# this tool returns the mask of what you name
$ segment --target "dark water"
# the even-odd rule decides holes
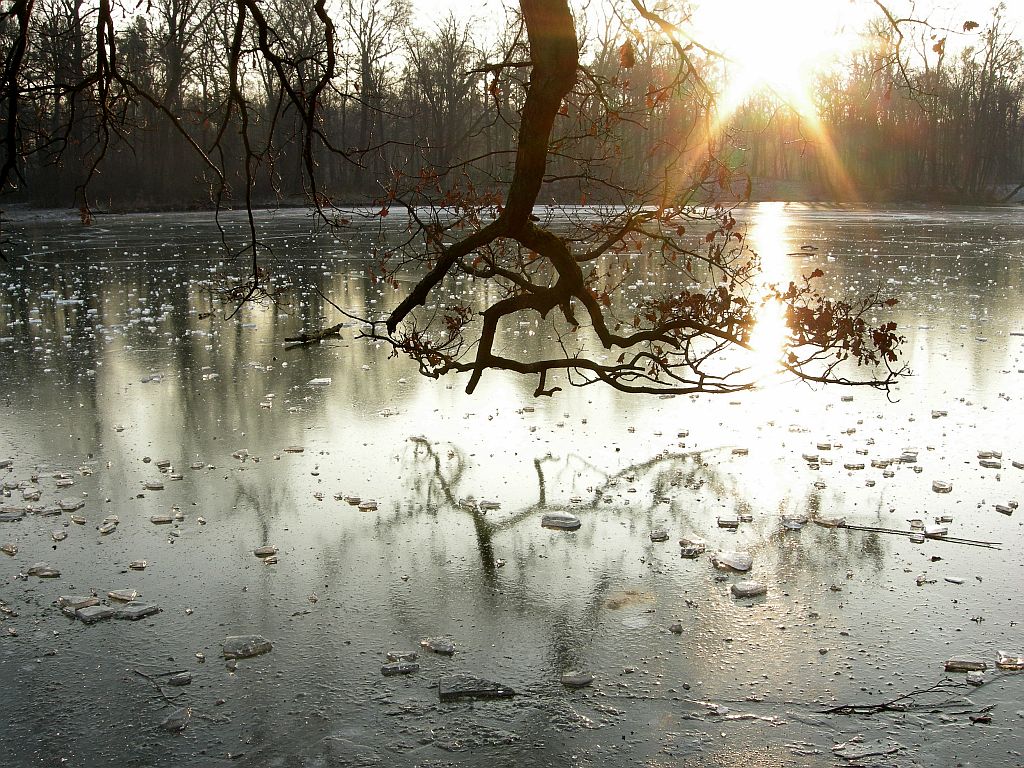
[[[635,398],[590,386],[534,401],[535,382],[494,373],[468,398],[459,380],[428,381],[347,327],[340,341],[286,352],[282,337],[341,318],[307,286],[316,284],[339,305],[371,314],[397,300],[367,278],[376,225],[360,221],[346,235],[311,234],[302,213],[267,214],[263,224],[282,291],[276,304],[248,307],[229,320],[215,292],[225,274],[245,269],[223,261],[213,226],[198,214],[106,218],[87,228],[60,217],[27,218],[13,227],[13,261],[0,271],[0,459],[13,459],[2,506],[25,507],[17,483],[38,475],[39,506],[81,497],[84,526],[64,515],[0,523],[0,543],[17,545],[16,556],[0,555],[0,598],[16,615],[0,615],[1,754],[8,765],[746,765],[1020,765],[1024,672],[991,671],[998,650],[1023,654],[1021,511],[1001,515],[993,506],[1024,499],[1021,386],[1024,376],[1024,215],[1014,209],[855,210],[763,204],[747,212],[749,231],[773,280],[821,267],[835,288],[884,288],[901,299],[896,311],[914,373],[893,394],[827,389],[771,380],[760,391],[726,398]],[[82,624],[60,614],[57,596],[131,588],[164,610],[150,619]],[[906,712],[857,717],[823,714],[837,704],[884,702],[941,681],[946,658],[987,660],[984,686],[955,685]],[[853,524],[908,530],[907,519],[951,515],[950,536],[1000,542],[999,550],[817,526],[784,531],[781,515],[844,517]],[[768,596],[738,600],[708,558],[681,560],[676,540],[687,535],[705,537],[710,550],[747,549]],[[514,687],[511,701],[440,703],[436,679],[448,672],[471,672]],[[456,642],[452,658],[421,651],[419,674],[395,678],[379,674],[386,652],[417,650],[421,639],[436,635]],[[228,671],[219,652],[225,635],[265,634],[275,650]],[[542,349],[545,330],[532,321],[506,330],[508,348]],[[574,534],[540,528],[542,513],[572,509],[584,522]],[[159,721],[180,706],[192,707],[192,721],[180,735],[160,731]],[[593,673],[594,686],[574,692],[559,683],[568,669]],[[191,686],[159,689],[155,675],[190,670]],[[18,578],[37,560],[60,569],[60,579]],[[752,514],[735,533],[716,527],[718,515]],[[267,543],[279,548],[277,565],[264,565],[251,551]],[[981,450],[1001,452],[1001,469],[980,467]],[[360,510],[335,494],[377,500],[377,510]],[[149,522],[177,506],[184,519],[167,526]],[[917,450],[917,464],[870,465]],[[95,530],[112,513],[121,523],[109,536]],[[670,541],[652,544],[650,530],[667,527]],[[951,494],[932,493],[932,480],[952,482]],[[802,454],[832,460],[813,470]],[[990,725],[969,720],[992,706]],[[481,512],[467,498],[501,503]],[[75,485],[57,488],[60,471]]]

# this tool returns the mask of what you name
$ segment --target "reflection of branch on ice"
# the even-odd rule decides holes
[[[587,488],[587,497],[576,500],[572,508],[584,511],[600,508],[620,509],[613,502],[620,483],[636,484],[647,483],[649,494],[637,494],[641,512],[651,514],[661,505],[670,502],[668,495],[673,487],[692,489],[706,486],[720,496],[730,491],[721,470],[703,461],[703,457],[720,449],[658,454],[649,460],[635,463],[614,472],[604,470],[574,453],[560,459],[549,454],[533,461],[537,479],[536,500],[510,515],[497,519],[495,515],[486,518],[488,528],[493,532],[509,529],[549,508],[549,488],[552,478],[590,476],[597,480]],[[413,464],[427,464],[429,476],[424,481],[414,482],[412,488],[420,493],[428,506],[443,503],[481,518],[486,514],[470,493],[459,488],[465,477],[467,462],[460,449],[451,445],[441,448],[426,437],[414,436],[409,438],[414,447],[411,458]],[[635,516],[638,507],[635,503],[628,511]],[[418,476],[414,465],[412,475]]]
[[[413,478],[410,489],[419,495],[426,506],[458,509],[471,516],[484,569],[490,575],[499,566],[493,552],[493,537],[500,532],[509,530],[549,509],[548,490],[552,476],[557,479],[569,476],[589,476],[597,479],[588,489],[588,499],[580,498],[572,509],[582,512],[603,509],[626,511],[626,507],[609,503],[619,482],[635,483],[639,479],[647,479],[652,492],[639,510],[641,514],[651,519],[660,505],[670,501],[666,494],[671,486],[696,488],[706,484],[720,494],[725,491],[718,470],[704,462],[700,451],[669,454],[661,453],[647,461],[637,463],[610,474],[577,455],[571,454],[562,459],[549,455],[533,460],[537,481],[535,501],[500,518],[478,502],[467,489],[459,489],[465,481],[469,464],[460,449],[452,445],[440,446],[420,435],[408,438],[413,447],[402,475]],[[627,509],[634,518],[638,511],[635,505]]]
[[[291,349],[300,346],[318,343],[327,338],[338,338],[344,323],[339,323],[327,328],[309,333],[303,332],[297,336],[285,338],[286,349]]]

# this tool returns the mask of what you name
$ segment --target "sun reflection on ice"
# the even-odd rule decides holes
[[[783,306],[778,300],[770,297],[758,308],[756,324],[751,334],[750,341],[752,359],[751,370],[759,380],[772,376],[782,369],[781,362],[784,352],[784,347],[787,336],[787,329]]]
[[[789,218],[783,202],[759,203],[753,219],[750,236],[761,262],[762,280],[755,294],[760,293],[763,298],[757,312],[757,320],[750,337],[752,359],[751,370],[759,380],[780,372],[788,334],[784,308],[781,302],[771,296],[772,286],[781,286],[788,280],[787,255],[793,248],[788,234]]]

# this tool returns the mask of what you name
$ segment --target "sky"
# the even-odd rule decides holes
[[[888,0],[891,9],[895,12],[907,12],[914,8],[915,15],[924,15],[938,23],[951,22],[959,26],[966,20],[971,19],[983,24],[991,16],[991,10],[995,4],[994,0],[960,0],[954,3],[947,0]],[[735,14],[741,14],[745,6],[780,7],[800,5],[819,13],[822,8],[832,7],[836,14],[856,16],[874,7],[872,0],[696,0],[695,6],[718,6],[728,9]],[[470,2],[463,0],[412,0],[417,13],[424,21],[445,16],[451,11],[458,17],[477,16],[484,18],[498,14],[502,5],[515,0],[477,0]],[[1007,20],[1015,24],[1019,32],[1024,34],[1024,0],[1005,0]]]
[[[875,0],[693,0],[694,14],[682,28],[695,41],[725,55],[729,63],[729,96],[738,103],[749,93],[767,87],[806,114],[812,109],[811,88],[816,74],[847,60],[850,54],[875,43],[863,34],[870,20],[882,16]],[[929,26],[908,24],[901,27],[905,35],[904,52],[908,55],[926,53],[931,60],[937,56],[931,49],[942,38],[948,58],[956,55],[962,48],[978,44],[993,15],[993,0],[882,0],[894,18],[926,21]],[[413,0],[418,15],[417,26],[429,30],[433,21],[452,13],[458,18],[479,18],[480,39],[486,41],[497,20],[505,18],[504,6],[517,0]],[[1007,29],[1019,39],[1024,38],[1024,0],[1007,0],[1003,13]],[[591,9],[590,19],[600,19],[604,0],[569,0],[573,7]],[[625,18],[632,17],[630,0],[617,0],[618,7],[626,9]],[[968,20],[980,26],[975,30],[963,30]],[[653,7],[658,0],[645,0]]]

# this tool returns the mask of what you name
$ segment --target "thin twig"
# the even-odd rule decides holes
[[[844,523],[840,523],[834,527],[870,532],[904,536],[925,535],[920,531],[908,531],[872,526],[866,526]],[[936,541],[944,541],[950,543],[996,549],[1000,549],[1002,543],[945,536],[928,536],[929,540]]]
[[[165,691],[163,686],[157,678],[169,677],[189,670],[181,670],[169,672],[149,674],[137,669],[132,669],[132,672],[144,678],[152,684],[157,690],[163,700],[170,704],[174,704],[177,698],[181,696],[173,697],[169,696]]]
[[[942,704],[917,702],[915,698],[928,694],[960,689],[964,685],[945,677],[937,683],[927,688],[917,689],[885,702],[874,704],[848,704],[836,706],[824,710],[824,714],[867,715],[883,712],[903,712],[919,706],[935,707]],[[961,703],[960,701],[946,703]]]

